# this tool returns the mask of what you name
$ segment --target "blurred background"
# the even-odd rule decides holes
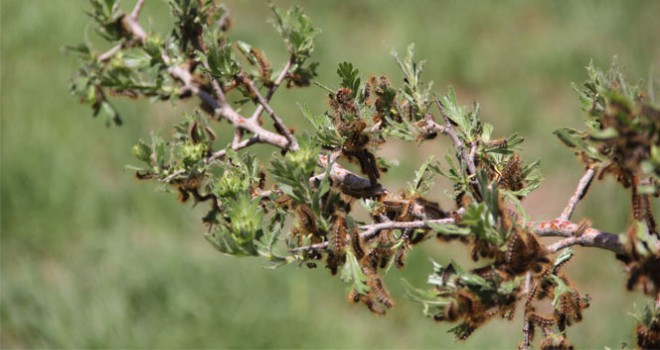
[[[461,245],[439,247],[430,241],[411,255],[406,271],[391,271],[386,280],[398,304],[384,317],[372,315],[365,307],[345,301],[346,285],[322,268],[311,270],[291,266],[272,271],[263,268],[264,261],[221,256],[203,239],[202,210],[176,203],[175,196],[150,183],[139,183],[124,166],[136,163],[129,151],[139,138],[148,138],[153,128],[168,136],[179,113],[195,106],[184,103],[115,102],[125,118],[125,126],[108,128],[68,93],[68,79],[79,64],[73,55],[64,55],[62,47],[94,35],[84,12],[91,8],[85,0],[1,1],[1,225],[0,348],[514,348],[522,337],[520,312],[515,321],[492,320],[464,343],[457,343],[446,330],[452,326],[424,319],[420,306],[405,298],[400,278],[422,287],[432,266],[427,256],[444,263],[467,255]],[[525,137],[524,160],[540,159],[546,182],[523,203],[534,219],[549,219],[559,214],[583,172],[579,162],[552,136],[552,130],[561,126],[581,127],[581,111],[570,83],[586,80],[585,66],[591,61],[606,69],[616,54],[632,82],[660,72],[660,2],[636,1],[534,1],[297,1],[323,32],[318,38],[314,59],[321,62],[318,81],[336,87],[336,64],[349,60],[367,77],[371,74],[388,74],[397,85],[402,77],[389,51],[403,52],[414,41],[418,58],[427,60],[425,79],[435,81],[435,91],[442,93],[453,84],[463,105],[480,101],[483,119],[496,125],[495,133],[503,137],[516,131]],[[634,311],[644,303],[639,294],[626,292],[624,266],[607,253],[580,248],[567,270],[580,290],[594,298],[583,323],[569,329],[569,339],[580,348],[602,348],[633,344]],[[283,62],[287,54],[267,18],[272,17],[265,1],[226,1],[234,16],[233,37],[263,48],[273,63]],[[574,217],[589,217],[599,229],[622,233],[629,219],[627,194],[608,179],[594,186]],[[439,142],[419,148],[412,144],[386,148],[382,153],[400,159],[401,165],[387,176],[386,185],[397,189],[429,154],[444,155],[447,143]],[[294,124],[302,120],[295,103],[304,102],[319,114],[326,109],[325,91],[312,87],[302,90],[281,90],[273,101],[277,110]],[[148,1],[140,21],[147,29],[164,31],[172,22],[165,0]],[[438,199],[446,188],[441,181],[434,190]],[[279,7],[288,7],[292,1],[274,1]],[[133,7],[133,1],[123,1],[125,11]],[[259,149],[268,156],[273,149]]]

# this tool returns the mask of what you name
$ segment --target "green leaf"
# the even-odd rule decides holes
[[[119,126],[123,124],[122,120],[117,110],[107,101],[103,100],[100,104],[100,109],[106,117],[106,125],[110,125],[113,124]]]
[[[350,250],[346,250],[346,262],[342,268],[341,277],[342,281],[349,283],[353,282],[352,283],[352,287],[358,294],[365,295],[369,292],[370,288],[366,282],[366,277],[363,272],[354,254]]]
[[[236,58],[232,49],[231,44],[228,40],[219,40],[220,33],[216,31],[205,31],[203,38],[208,49],[206,54],[200,51],[196,51],[198,58],[208,64],[208,69],[204,69],[213,77],[225,81],[229,81],[241,72],[241,67]],[[221,44],[218,42],[224,42]]]
[[[278,9],[271,3],[271,8],[275,15],[275,20],[273,23],[277,31],[281,35],[288,50],[298,63],[301,63],[310,56],[314,49],[314,39],[321,31],[313,26],[309,17],[305,15],[300,7],[296,6],[291,7],[284,13]]]
[[[134,146],[132,150],[133,155],[139,160],[144,162],[148,164],[151,164],[151,158],[152,152],[153,152],[151,147],[141,140],[140,139],[139,143]]]
[[[122,57],[124,62],[125,67],[132,69],[142,69],[150,66],[151,61],[151,57],[145,51],[141,50],[130,50],[122,53]]]
[[[313,191],[310,187],[309,183],[309,179],[313,176],[313,172],[316,167],[316,163],[320,150],[308,137],[300,137],[299,142],[300,150],[293,152],[288,152],[284,158],[274,157],[271,162],[272,168],[270,172],[281,187],[282,183],[290,187],[290,195],[294,201],[311,205],[313,203],[312,196]]]
[[[315,132],[314,138],[317,143],[325,147],[338,148],[344,145],[345,139],[338,131],[333,122],[332,117],[327,114],[317,115],[312,114],[308,106],[304,104],[298,104],[304,116],[312,126]]]
[[[226,206],[224,211],[225,219],[220,224],[216,225],[214,231],[204,237],[217,249],[223,253],[238,256],[255,256],[259,255],[258,245],[263,235],[263,220],[264,214],[259,205],[259,198],[253,199],[246,193],[242,193],[234,200],[227,198],[225,202]]]
[[[480,136],[482,132],[481,128],[481,124],[478,118],[479,106],[475,101],[472,112],[468,112],[464,106],[459,105],[454,89],[450,86],[446,95],[439,98],[440,101],[445,114],[456,126],[459,138],[466,144],[471,142],[476,138]]]
[[[466,227],[462,227],[452,224],[439,224],[428,222],[424,223],[429,226],[434,232],[445,235],[469,235],[471,232],[470,228]]]
[[[431,188],[434,184],[434,175],[441,173],[440,168],[438,162],[434,160],[434,156],[430,156],[420,167],[415,173],[415,178],[412,183],[408,183],[408,192],[411,194],[425,195]]]
[[[554,293],[554,298],[551,304],[559,311],[561,307],[559,301],[562,295],[567,294],[571,295],[573,292],[569,286],[560,278],[553,274],[552,274],[545,278],[549,278],[555,286]]]
[[[571,148],[575,148],[584,143],[582,139],[582,133],[578,130],[567,128],[560,128],[553,132],[565,145]]]
[[[425,61],[415,62],[414,57],[414,43],[408,46],[406,55],[402,60],[396,51],[392,51],[393,56],[403,72],[405,77],[404,81],[404,85],[401,92],[403,96],[413,107],[414,117],[414,122],[424,118],[431,103],[431,93],[433,82],[431,82],[425,87],[422,86],[422,81],[421,76]]]
[[[76,45],[66,45],[64,48],[66,53],[73,52],[71,53],[76,53],[79,57],[80,59],[84,60],[88,60],[92,58],[92,51],[90,45],[87,43],[80,43]]]
[[[350,89],[352,92],[351,98],[355,98],[360,87],[360,82],[361,82],[358,69],[354,69],[352,64],[348,62],[344,62],[339,64],[337,71],[337,73],[342,80],[341,85],[342,87]]]
[[[123,18],[124,14],[119,7],[119,0],[90,0],[93,10],[92,12],[88,12],[88,15],[96,22],[97,26],[95,30],[98,34],[106,40],[113,42],[121,39],[123,34],[121,24],[118,22]]]
[[[567,249],[562,250],[560,254],[556,259],[554,263],[554,267],[556,267],[560,266],[565,262],[571,259],[574,253],[574,251],[570,248],[565,248]]]
[[[383,132],[384,136],[388,137],[391,136],[401,140],[411,142],[416,141],[418,137],[421,132],[421,128],[420,128],[413,123],[411,123],[406,120],[399,122],[387,118],[386,127]]]
[[[589,135],[591,139],[598,140],[605,140],[617,137],[619,134],[615,128],[609,127],[608,128],[601,130],[594,130],[590,131]]]
[[[253,154],[247,153],[243,153],[240,157],[231,151],[228,151],[228,160],[217,164],[223,171],[221,176],[218,176],[212,187],[214,193],[221,199],[227,198],[231,199],[243,193],[249,193],[251,189],[257,187],[261,179],[261,168],[257,159]]]
[[[439,317],[444,317],[446,308],[456,302],[451,298],[447,298],[439,296],[437,291],[420,289],[413,287],[409,282],[404,279],[401,279],[406,290],[406,296],[412,300],[423,304],[423,312],[425,316],[434,318]]]

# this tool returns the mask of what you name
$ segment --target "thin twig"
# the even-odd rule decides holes
[[[144,4],[145,0],[138,0],[130,16],[134,19],[137,20],[137,19],[142,8]]]
[[[288,60],[284,67],[276,79],[270,87],[264,99],[269,102],[272,97],[287,75],[290,68],[291,68],[293,61],[293,57],[289,60]],[[259,104],[250,118],[257,121],[264,109],[263,105]]]
[[[126,22],[126,25],[131,29],[136,30],[131,34],[140,40],[142,40],[147,37],[144,31],[137,22],[139,14],[144,4],[145,0],[138,0],[135,6],[130,15],[130,23]],[[126,43],[122,41],[122,43],[116,45],[107,51],[98,56],[98,61],[102,62],[106,62],[110,59],[123,48]]]
[[[524,338],[520,348],[522,350],[528,350],[530,346],[531,342],[531,331],[530,327],[534,327],[530,320],[526,319],[525,317],[523,328],[523,332]]]
[[[130,16],[124,16],[122,20],[124,26],[140,44],[144,44],[146,40],[147,36],[146,32],[140,25],[137,18]]]
[[[476,167],[474,162],[470,161],[469,155],[466,151],[465,146],[458,136],[452,124],[450,119],[445,112],[444,107],[437,97],[435,97],[435,102],[445,122],[445,127],[437,130],[441,130],[451,138],[460,154],[468,169],[469,175],[473,175],[476,174]]]
[[[548,246],[546,248],[550,253],[554,253],[571,246],[577,245],[589,247],[596,247],[612,251],[617,254],[621,254],[625,253],[625,248],[617,234],[598,231],[594,229],[589,229],[582,234],[583,235],[566,238]]]
[[[360,234],[365,240],[369,240],[378,234],[381,230],[398,229],[407,229],[430,228],[429,224],[435,224],[439,225],[448,224],[452,224],[456,221],[452,218],[444,218],[446,219],[424,220],[401,222],[392,221],[375,224],[367,225],[360,226],[359,228],[364,231]]]
[[[291,132],[289,128],[285,125],[283,121],[274,111],[268,103],[269,102],[265,99],[254,85],[250,78],[245,74],[240,75],[240,81],[245,85],[250,92],[257,100],[257,101],[264,109],[269,115],[274,122],[276,130],[286,137],[289,142],[288,149],[296,152],[299,148],[298,142]]]
[[[445,126],[441,126],[436,123],[436,130],[449,136],[452,140],[456,148],[460,154],[461,158],[467,169],[468,175],[473,189],[479,197],[481,194],[481,190],[479,185],[474,178],[476,174],[476,166],[474,160],[476,153],[476,144],[472,145],[470,155],[466,150],[465,146],[460,139],[453,126],[450,119],[446,113],[444,107],[437,97],[438,96],[434,96],[435,102],[445,122]]]
[[[184,174],[186,172],[183,170],[179,170],[159,181],[162,181],[160,182],[168,183],[175,178],[180,175]]]
[[[236,148],[241,142],[241,141],[243,134],[242,129],[238,128],[237,127],[234,131],[234,136],[232,142],[232,148]]]
[[[568,204],[562,212],[558,219],[561,220],[569,220],[571,217],[576,207],[578,202],[585,196],[591,182],[595,174],[595,170],[593,168],[589,168],[581,178],[575,191],[569,200]]]
[[[106,62],[109,60],[118,52],[123,48],[123,44],[118,44],[113,47],[107,51],[101,54],[97,57],[97,60],[101,62]]]
[[[259,142],[258,136],[253,136],[249,138],[242,140],[238,143],[232,144],[232,150],[236,151],[247,147],[251,145]],[[206,159],[206,165],[217,159],[221,159],[226,155],[227,151],[223,149],[213,153],[211,156]]]
[[[529,271],[526,273],[524,286],[523,293],[525,296],[529,295],[531,288],[531,272]]]
[[[478,148],[476,142],[473,142],[470,147],[469,158],[468,160],[470,165],[471,163],[474,167],[475,162],[476,154]]]

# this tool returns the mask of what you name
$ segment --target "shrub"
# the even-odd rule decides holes
[[[565,329],[582,319],[583,310],[589,306],[589,297],[578,290],[562,269],[572,259],[574,244],[613,252],[629,273],[627,289],[639,289],[651,298],[636,330],[639,347],[660,347],[660,240],[651,200],[660,194],[660,117],[653,94],[625,81],[616,62],[607,72],[588,65],[589,80],[575,88],[582,103],[585,129],[556,129],[555,135],[574,152],[586,170],[564,210],[554,220],[538,221],[526,215],[521,201],[542,183],[538,162],[524,163],[519,153],[523,138],[516,134],[497,138],[493,125],[480,121],[478,103],[469,108],[461,105],[452,89],[440,96],[421,78],[425,62],[415,60],[412,44],[403,56],[392,52],[405,78],[398,87],[383,75],[366,78],[348,61],[337,66],[338,84],[328,87],[315,80],[318,63],[311,61],[317,29],[298,6],[283,12],[272,5],[274,29],[280,34],[290,57],[280,66],[273,66],[261,50],[229,36],[231,24],[228,10],[210,0],[169,0],[175,24],[169,36],[145,32],[138,19],[144,0],[139,0],[130,14],[120,10],[118,0],[93,0],[90,16],[102,38],[112,44],[112,49],[99,53],[87,42],[71,48],[83,60],[70,89],[97,114],[106,115],[108,124],[121,124],[121,118],[108,96],[148,97],[154,100],[199,99],[199,108],[183,115],[169,141],[155,135],[148,141],[139,141],[132,153],[144,164],[135,171],[138,178],[165,184],[178,191],[179,201],[208,204],[205,238],[219,251],[228,255],[262,257],[273,267],[292,264],[310,267],[324,266],[351,286],[348,299],[382,315],[396,304],[382,278],[392,266],[404,269],[408,252],[423,243],[456,241],[466,244],[476,267],[434,263],[426,288],[408,286],[409,297],[421,303],[425,314],[437,321],[458,323],[451,331],[461,341],[493,317],[512,319],[517,306],[524,308],[522,349],[530,347],[537,328],[543,331],[540,348],[570,348]],[[631,223],[623,234],[604,232],[587,219],[573,220],[571,215],[594,181],[610,175],[631,192]],[[395,139],[415,143],[432,142],[439,137],[449,137],[454,147],[441,157],[426,159],[404,189],[386,189],[380,181],[394,161],[378,155],[378,148]],[[327,91],[330,110],[320,114],[304,104],[299,108],[311,127],[311,133],[296,134],[270,104],[279,87],[300,88],[314,84]],[[449,209],[427,198],[438,173],[453,183],[447,194],[456,204]],[[261,142],[277,149],[269,160],[258,159],[248,148]],[[221,126],[234,133],[229,145],[219,144],[217,133]],[[560,237],[548,245],[540,237]],[[264,125],[264,119],[272,120],[272,130]]]

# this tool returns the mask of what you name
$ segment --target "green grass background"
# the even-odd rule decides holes
[[[422,286],[431,268],[428,256],[443,263],[467,254],[461,245],[438,247],[431,241],[412,255],[406,271],[394,271],[386,278],[399,304],[384,317],[373,316],[363,307],[345,302],[346,285],[323,269],[311,270],[289,267],[273,271],[264,269],[262,260],[229,258],[215,252],[202,238],[201,211],[177,204],[173,194],[160,191],[150,183],[139,183],[123,165],[135,163],[129,151],[138,138],[148,138],[151,128],[169,135],[171,122],[190,105],[117,102],[125,117],[125,127],[107,128],[67,92],[69,75],[77,68],[76,58],[62,53],[62,45],[80,42],[84,34],[94,35],[84,12],[90,8],[84,0],[1,0],[1,223],[0,348],[513,348],[521,338],[521,315],[512,322],[492,320],[464,343],[456,343],[446,331],[451,326],[424,319],[419,305],[405,299],[400,277]],[[586,79],[585,67],[591,60],[605,68],[617,54],[631,80],[648,77],[651,70],[660,71],[660,2],[641,1],[497,1],[298,1],[323,32],[318,38],[315,59],[321,62],[319,81],[331,86],[337,82],[334,73],[339,62],[351,61],[365,74],[388,74],[398,83],[402,77],[389,53],[393,48],[402,53],[410,42],[416,43],[417,57],[427,59],[425,80],[433,80],[439,93],[454,85],[463,104],[480,101],[483,119],[495,124],[498,136],[518,131],[526,138],[523,155],[526,160],[541,159],[546,182],[524,204],[537,220],[557,216],[582,173],[571,152],[558,143],[550,131],[561,126],[580,127],[579,105],[569,83]],[[577,287],[594,298],[583,323],[569,330],[569,338],[580,348],[620,347],[622,343],[632,344],[633,319],[629,314],[643,299],[624,290],[624,267],[609,254],[577,248],[578,256],[568,267]],[[287,57],[267,18],[271,17],[265,1],[227,1],[234,14],[233,36],[263,48],[274,63]],[[626,193],[609,180],[595,185],[576,215],[590,217],[598,228],[622,232],[629,218]],[[387,147],[383,153],[400,159],[402,165],[387,176],[386,184],[395,188],[412,175],[413,169],[429,154],[443,155],[448,143],[438,142],[417,149],[414,145]],[[326,108],[325,92],[315,87],[303,90],[282,90],[273,104],[287,120],[301,121],[296,102],[305,102],[318,114]],[[148,1],[141,22],[148,28],[164,31],[171,22],[165,1]],[[447,186],[437,185],[437,199]],[[260,147],[260,153],[268,155],[272,150]],[[291,1],[275,1],[283,8]],[[124,8],[129,10],[133,1],[125,1]]]

